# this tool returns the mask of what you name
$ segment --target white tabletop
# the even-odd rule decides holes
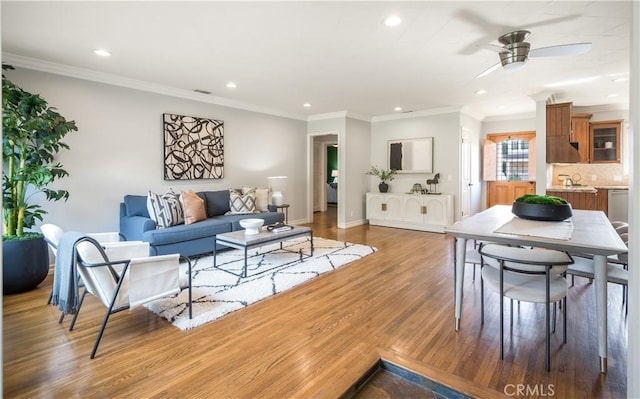
[[[460,221],[445,229],[445,232],[458,237],[491,241],[503,243],[520,245],[543,246],[547,248],[593,255],[609,255],[627,252],[627,247],[611,225],[605,214],[601,211],[573,210],[572,222],[574,226],[573,231],[569,240],[554,239],[524,235],[498,233],[494,231],[517,216],[511,214],[511,206],[505,205],[497,205],[482,212]],[[549,222],[550,228],[554,226],[553,222]]]

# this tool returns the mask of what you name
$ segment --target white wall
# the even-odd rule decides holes
[[[415,183],[420,183],[423,187],[426,186],[426,180],[432,178],[436,173],[440,173],[440,182],[438,186],[438,191],[455,196],[455,210],[456,220],[459,219],[459,184],[460,169],[459,164],[460,112],[449,112],[445,113],[376,121],[372,122],[371,147],[371,164],[380,167],[388,168],[387,153],[387,144],[389,140],[429,137],[434,137],[433,150],[433,158],[434,174],[416,173],[397,174],[394,180],[389,183],[389,192],[407,193]],[[378,192],[378,179],[370,176],[369,191]]]
[[[369,179],[365,174],[370,168],[370,163],[371,123],[351,118],[346,118],[346,127],[345,134],[341,136],[339,156],[339,165],[346,165],[340,169],[346,177],[339,180],[343,183],[338,185],[338,197],[346,199],[339,205],[339,227],[345,228],[363,224],[366,218],[366,195],[369,185]],[[340,223],[344,219],[344,223]]]
[[[183,189],[204,190],[221,190],[245,185],[266,186],[266,177],[273,175],[289,175],[288,188],[285,193],[285,201],[291,204],[289,220],[303,219],[306,211],[306,133],[306,122],[166,96],[23,69],[6,72],[10,79],[28,91],[40,94],[67,119],[76,121],[79,131],[70,133],[64,141],[72,148],[59,154],[59,159],[71,176],[59,181],[55,187],[67,189],[71,194],[68,202],[45,203],[45,209],[49,212],[44,221],[58,224],[67,230],[90,231],[118,230],[119,218],[119,205],[125,194],[146,194],[147,190],[162,192],[172,187],[178,192]],[[163,181],[163,142],[162,113],[171,113],[224,120],[225,177],[221,180]]]

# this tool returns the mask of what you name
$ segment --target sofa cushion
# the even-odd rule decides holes
[[[164,245],[194,240],[206,237],[210,237],[231,231],[231,222],[220,218],[210,218],[200,222],[188,225],[183,224],[155,230],[146,231],[143,235],[143,240],[155,245]]]
[[[124,195],[124,201],[126,212],[126,216],[140,216],[149,218],[150,216],[147,209],[147,195]]]
[[[190,224],[207,219],[206,211],[205,202],[203,198],[193,192],[194,191],[188,190],[190,191],[182,191],[180,196],[180,200],[183,207],[184,213],[185,224]]]
[[[244,194],[236,190],[230,190],[230,210],[225,214],[250,214],[254,213],[256,209],[255,202],[255,191],[251,190]]]
[[[149,191],[147,198],[147,207],[150,217],[156,224],[158,228],[164,228],[184,223],[184,215],[182,206],[179,200],[179,196],[171,190],[161,195]]]
[[[207,217],[210,218],[216,216],[223,215],[230,210],[229,204],[230,196],[229,190],[221,190],[219,191],[206,191],[196,193],[200,196],[205,198],[205,204],[207,212]]]

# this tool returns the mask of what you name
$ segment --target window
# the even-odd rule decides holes
[[[509,137],[505,140],[497,143],[497,148],[501,149],[496,152],[496,180],[501,181],[525,181],[529,180],[528,172],[529,168],[529,145],[528,141],[517,139],[513,139]]]
[[[488,181],[517,182],[518,181],[535,181],[535,132],[517,132],[519,133],[488,134],[483,146],[483,180]]]

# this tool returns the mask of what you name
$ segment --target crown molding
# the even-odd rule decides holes
[[[628,102],[625,104],[606,104],[598,105],[584,106],[574,105],[572,109],[576,112],[587,113],[593,113],[617,111],[629,112]]]
[[[487,117],[481,122],[489,122],[506,121],[515,120],[532,119],[536,119],[536,112],[531,112],[529,113],[513,114],[503,115],[499,115]]]
[[[394,120],[403,119],[407,119],[427,116],[461,112],[463,107],[457,106],[453,106],[451,107],[447,107],[430,109],[418,111],[406,112],[400,113],[375,116],[371,118],[371,122],[377,122]]]
[[[226,99],[221,97],[208,95],[170,86],[135,79],[127,78],[117,75],[46,61],[4,52],[2,56],[3,63],[7,63],[13,66],[33,70],[116,86],[179,98],[212,104],[254,112],[305,121],[307,119],[304,115],[295,114],[285,111],[248,103]]]
[[[335,112],[320,114],[309,115],[307,118],[307,121],[316,121],[332,119],[345,118],[347,117],[348,113],[347,111],[339,111]]]

